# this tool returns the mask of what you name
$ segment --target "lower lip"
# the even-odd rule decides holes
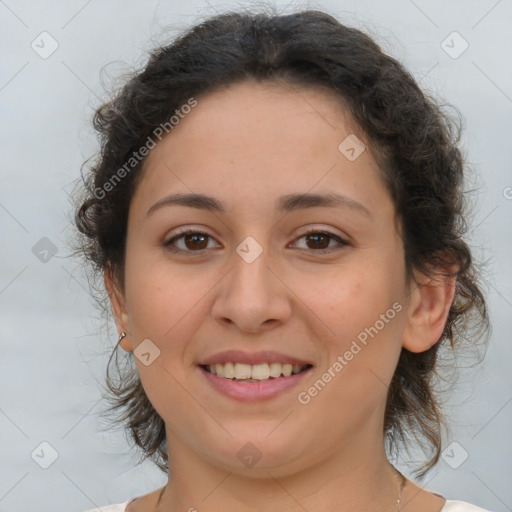
[[[240,401],[249,402],[253,402],[271,399],[289,390],[295,386],[311,371],[311,367],[300,373],[286,377],[281,377],[258,382],[243,382],[216,376],[207,371],[202,367],[198,367],[209,383],[220,393],[230,398]]]

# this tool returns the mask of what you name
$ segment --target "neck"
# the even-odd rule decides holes
[[[176,441],[168,431],[169,446],[174,446],[170,455],[170,472],[169,481],[162,493],[157,508],[157,512],[168,512],[176,510],[210,512],[221,510],[229,512],[303,512],[310,509],[319,512],[363,510],[369,512],[396,512],[401,482],[398,473],[389,463],[385,454],[383,440],[377,439],[362,446],[347,443],[339,452],[332,454],[315,464],[294,471],[289,468],[277,467],[260,468],[258,473],[241,474],[213,465]]]

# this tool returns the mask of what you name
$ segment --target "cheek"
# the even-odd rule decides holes
[[[195,315],[202,305],[197,301],[206,292],[197,288],[193,279],[175,266],[170,265],[161,255],[139,254],[132,252],[131,256],[126,259],[126,295],[128,312],[132,330],[137,338],[146,337],[157,340],[184,339],[180,335],[187,324],[187,320]],[[208,289],[205,283],[204,288]]]
[[[324,396],[324,400],[347,404],[355,409],[367,407],[369,402],[372,408],[385,398],[388,383],[394,372],[400,352],[405,319],[404,292],[405,281],[400,277],[401,268],[399,264],[394,267],[383,259],[382,264],[374,263],[370,264],[360,261],[360,268],[349,267],[338,273],[336,280],[331,280],[330,285],[316,294],[317,313],[332,332],[322,341],[327,357],[323,362],[322,370],[337,375],[332,380],[333,384]]]
[[[377,323],[379,330],[383,330],[382,325],[381,315],[385,316],[384,320],[394,320],[397,307],[393,310],[393,303],[403,301],[403,286],[395,272],[383,268],[367,267],[362,270],[347,269],[346,274],[340,273],[336,279],[330,279],[329,286],[317,291],[316,296],[317,311],[324,318],[326,323],[335,333],[337,339],[346,342],[348,335],[354,336]],[[385,322],[386,330],[390,326],[393,322]],[[386,316],[391,307],[392,311]]]
[[[326,355],[315,381],[310,383],[310,387],[302,390],[302,399],[309,402],[303,413],[324,419],[326,413],[332,421],[325,428],[333,438],[342,439],[344,435],[358,432],[372,416],[378,422],[385,406],[389,382],[395,370],[401,348],[401,336],[404,320],[404,309],[401,299],[399,281],[396,275],[388,274],[381,269],[370,272],[354,272],[340,280],[339,286],[317,295],[317,305],[325,307],[318,310],[322,319],[335,334],[323,339],[322,347]]]
[[[183,387],[191,361],[187,351],[187,343],[198,327],[197,316],[205,314],[203,302],[198,301],[204,293],[199,293],[190,277],[172,270],[167,262],[152,260],[148,256],[133,254],[126,261],[126,295],[131,333],[134,339],[136,354],[134,355],[138,373],[147,396],[156,410],[170,428],[180,429],[180,421],[175,423],[176,418],[187,416],[186,411],[193,407],[193,402]],[[144,340],[150,340],[157,348],[150,345],[151,361],[147,366],[142,358],[137,358],[137,346]]]

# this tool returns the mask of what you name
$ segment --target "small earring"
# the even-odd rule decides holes
[[[118,344],[126,337],[126,333],[123,331],[120,335],[118,340]]]

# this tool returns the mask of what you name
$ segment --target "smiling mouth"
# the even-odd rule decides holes
[[[253,365],[227,362],[226,363],[207,365],[200,365],[204,370],[218,377],[237,381],[248,382],[258,382],[282,378],[286,378],[304,372],[313,366],[311,364],[301,365],[294,365],[287,363],[265,363]]]

